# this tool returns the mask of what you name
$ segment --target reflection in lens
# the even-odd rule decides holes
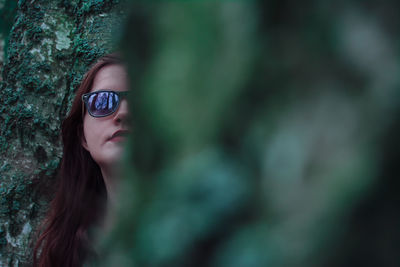
[[[109,111],[112,110],[113,106],[113,102],[112,99],[113,101],[112,95],[114,94],[110,93],[108,95],[108,109]]]
[[[118,106],[119,100],[119,95],[114,92],[93,92],[89,97],[87,102],[90,113],[95,116],[105,116],[112,113],[116,108]]]
[[[101,110],[102,111],[106,109],[107,105],[107,99],[108,93],[104,92],[100,93],[96,102],[96,108]]]

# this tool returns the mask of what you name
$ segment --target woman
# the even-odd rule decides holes
[[[121,155],[125,138],[129,131],[128,124],[128,109],[127,102],[124,96],[128,90],[127,73],[119,57],[113,54],[102,57],[86,74],[77,92],[69,114],[62,125],[63,156],[60,169],[58,188],[45,221],[43,232],[40,236],[34,250],[34,266],[81,266],[88,255],[92,253],[88,231],[93,226],[101,222],[107,202],[113,201],[115,193],[115,176],[117,175],[115,167]]]

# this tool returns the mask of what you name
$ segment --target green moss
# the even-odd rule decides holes
[[[51,68],[50,64],[49,64],[46,62],[40,62],[32,64],[32,69],[36,69],[40,71],[42,71],[46,73],[50,73],[51,72]]]
[[[43,37],[43,32],[42,28],[38,27],[33,27],[26,32],[27,36],[28,39],[35,43],[39,42]]]
[[[23,9],[27,7],[25,6],[26,4],[26,0],[18,0],[18,5],[19,9]]]
[[[69,15],[75,17],[77,13],[78,8],[79,10],[78,3],[80,1],[66,0],[61,0],[60,2],[59,0],[58,7],[60,8],[64,8],[65,12]]]
[[[12,206],[11,210],[14,211],[18,211],[20,208],[20,202],[19,202],[15,200],[12,202]]]
[[[56,50],[55,55],[54,53],[54,58],[56,61],[60,61],[65,60],[72,57],[73,56],[71,52],[72,51],[66,50]]]
[[[7,138],[6,140],[5,136],[0,136],[0,150],[1,154],[3,154],[7,151],[8,147]]]
[[[6,236],[6,232],[3,227],[0,227],[0,249],[3,245],[4,247],[7,243]]]
[[[97,46],[94,46],[92,42],[85,38],[81,38],[79,35],[74,41],[74,50],[75,50],[78,57],[82,60],[89,65],[96,60],[99,56],[99,55],[103,55],[107,52],[106,51],[105,49]]]
[[[53,171],[57,169],[60,163],[60,159],[58,158],[56,158],[52,160],[48,163],[47,167],[47,171]],[[47,172],[46,174],[48,174]]]
[[[2,196],[0,200],[0,210],[1,214],[5,214],[8,215],[10,214],[10,210],[8,202],[8,200],[10,193],[9,189],[3,184],[4,187],[3,188]]]
[[[8,163],[4,163],[1,167],[0,172],[3,173],[9,171],[11,169],[11,165]],[[2,192],[2,188],[0,188],[0,195]]]
[[[108,12],[114,5],[119,3],[119,1],[117,0],[88,0],[90,1],[85,1],[83,2],[78,14],[83,15],[90,13],[97,13],[95,14],[101,13]]]
[[[26,189],[26,185],[24,184],[20,184],[16,187],[15,191],[17,191],[15,192],[22,195]]]

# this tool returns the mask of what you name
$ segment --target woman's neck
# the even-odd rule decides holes
[[[118,178],[116,174],[116,171],[114,170],[102,168],[101,170],[103,178],[107,192],[107,198],[110,205],[114,206],[116,202],[117,180]]]
[[[107,192],[107,199],[106,216],[104,221],[103,222],[103,233],[105,232],[106,233],[110,231],[114,222],[114,217],[115,217],[118,200],[117,195],[118,197],[118,177],[119,177],[115,170],[107,169],[102,168],[101,170],[106,188]]]

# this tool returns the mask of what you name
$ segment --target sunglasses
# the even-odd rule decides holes
[[[128,93],[127,91],[100,90],[95,92],[87,93],[82,95],[82,99],[90,115],[94,117],[103,117],[108,116],[112,114],[117,110],[122,99],[126,97]]]

